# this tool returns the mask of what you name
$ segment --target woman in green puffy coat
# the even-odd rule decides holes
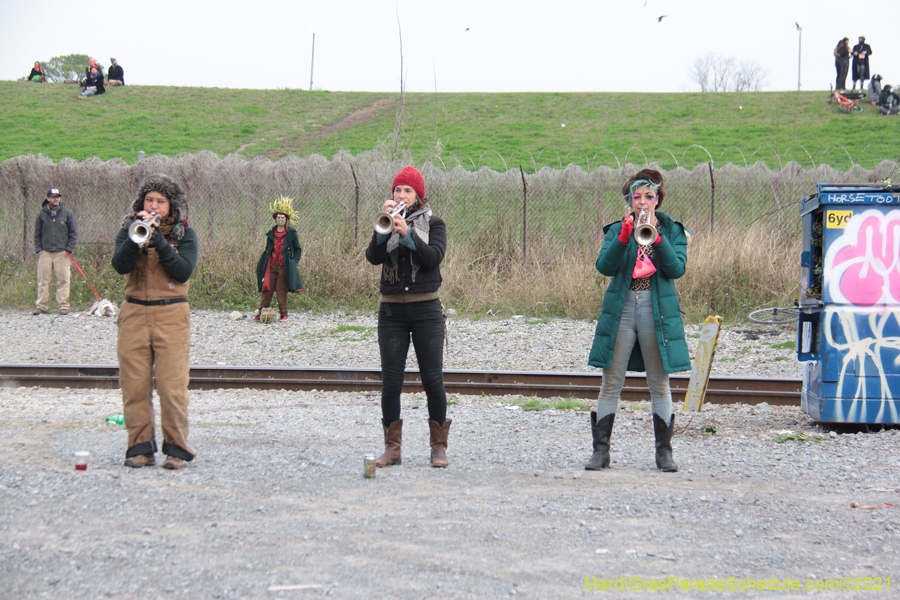
[[[273,295],[276,296],[280,314],[279,322],[288,321],[288,308],[287,304],[288,292],[297,293],[305,290],[297,268],[297,263],[303,254],[296,229],[289,224],[295,215],[289,198],[278,198],[270,208],[275,225],[266,235],[267,240],[266,247],[258,262],[256,271],[259,290],[262,294],[259,306],[253,320],[259,321],[261,310],[270,306]]]
[[[605,238],[595,266],[600,273],[612,278],[605,294],[588,361],[590,365],[603,368],[603,378],[596,411],[591,413],[593,454],[584,469],[597,470],[610,467],[610,436],[626,371],[646,372],[651,398],[656,445],[656,464],[659,469],[668,472],[678,471],[672,456],[671,440],[674,423],[673,405],[668,374],[691,369],[678,298],[674,281],[684,275],[687,261],[687,247],[690,234],[683,225],[657,210],[662,205],[665,194],[662,174],[652,169],[643,169],[631,177],[621,189],[627,203],[624,220],[604,226]],[[643,210],[657,231],[656,238],[643,245],[633,236],[636,218]]]

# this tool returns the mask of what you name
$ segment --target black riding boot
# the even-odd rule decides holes
[[[610,440],[611,432],[616,414],[609,414],[598,422],[596,412],[591,411],[591,424],[593,440],[593,452],[589,461],[585,466],[585,470],[599,470],[605,468],[609,468],[610,462]]]
[[[653,422],[656,441],[656,464],[658,469],[665,472],[677,472],[678,468],[673,459],[671,442],[674,426],[674,413],[671,417],[668,427],[665,422],[661,417],[654,413],[653,416]]]

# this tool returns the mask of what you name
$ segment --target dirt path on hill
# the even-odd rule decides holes
[[[276,148],[264,154],[271,159],[276,160],[289,153],[294,153],[300,150],[308,143],[328,136],[336,132],[349,129],[369,120],[395,104],[395,100],[391,98],[383,98],[365,107],[355,110],[337,122],[328,125],[310,134],[300,136],[284,141],[282,147]]]

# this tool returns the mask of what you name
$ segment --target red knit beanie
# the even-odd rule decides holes
[[[407,166],[396,175],[393,181],[391,189],[392,194],[397,185],[407,185],[413,188],[421,200],[425,198],[425,191],[424,180],[420,172],[411,166]]]

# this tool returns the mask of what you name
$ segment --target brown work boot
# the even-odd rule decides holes
[[[69,314],[69,310],[64,308],[63,309],[59,309],[58,314],[61,315],[67,315]]]
[[[41,308],[36,308],[33,312],[32,314],[35,315],[41,315],[46,313],[46,310]]]
[[[392,423],[388,428],[383,425],[385,444],[385,449],[384,454],[376,459],[376,467],[383,467],[401,464],[402,418]]]
[[[128,467],[137,468],[148,466],[155,466],[155,458],[153,454],[144,454],[126,458],[124,465]]]
[[[441,425],[434,421],[429,419],[431,451],[431,466],[437,468],[446,468],[449,464],[446,453],[448,445],[448,436],[449,430],[452,420],[448,419]]]
[[[167,456],[162,466],[164,469],[173,470],[178,470],[184,468],[186,462],[182,459],[174,456]]]

